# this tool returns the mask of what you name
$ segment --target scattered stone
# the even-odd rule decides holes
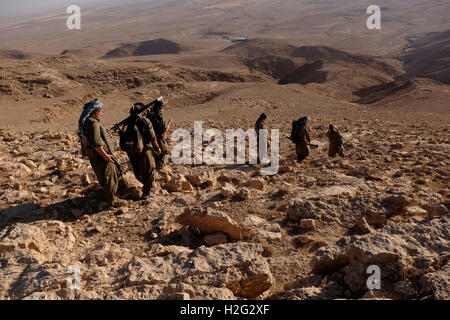
[[[339,270],[341,268],[349,264],[350,258],[346,250],[338,246],[334,245],[330,245],[323,248],[319,248],[315,256],[311,262],[312,272],[316,274],[323,273],[328,273]]]
[[[217,179],[216,177],[213,169],[209,167],[197,167],[192,170],[186,177],[193,186],[200,188],[213,188],[215,187],[217,183]]]
[[[292,168],[290,166],[284,165],[286,166],[280,166],[279,170],[278,171],[279,174],[284,174],[290,172],[292,172]]]
[[[365,174],[368,179],[373,180],[382,180],[383,175],[381,171],[379,169],[375,168],[369,168],[365,170]]]
[[[227,183],[225,183],[223,187],[220,190],[220,192],[221,196],[225,198],[229,198],[233,196],[236,192],[236,188],[231,184]]]
[[[85,186],[89,186],[92,182],[88,173],[84,173],[81,177],[81,183]]]
[[[440,217],[445,215],[448,214],[448,210],[446,206],[441,204],[442,205],[434,206],[425,206],[424,208],[428,213],[429,216],[436,217]]]
[[[252,198],[253,194],[248,188],[241,188],[233,195],[236,197],[243,200],[248,200]]]
[[[372,233],[376,231],[372,228],[364,217],[363,217],[358,220],[357,226],[363,234]]]
[[[420,207],[418,206],[411,206],[406,208],[406,214],[412,216],[428,216],[428,212]]]
[[[313,230],[317,228],[317,221],[313,219],[303,219],[301,220],[300,221],[300,227],[304,229],[311,230]]]
[[[252,179],[243,184],[239,185],[242,187],[246,187],[251,188],[258,190],[263,191],[265,190],[265,183],[264,179],[260,178],[255,178],[257,179]]]
[[[450,262],[447,263],[441,270],[423,275],[421,279],[420,278],[420,283],[424,291],[432,294],[435,300],[450,300],[450,285],[449,287],[450,279]]]
[[[181,175],[176,175],[172,177],[172,178],[169,182],[163,185],[162,188],[170,192],[193,192],[194,190],[193,186],[191,184],[186,178]]]

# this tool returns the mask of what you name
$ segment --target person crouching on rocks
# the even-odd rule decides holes
[[[124,199],[138,199],[142,196],[137,188],[128,186],[125,182],[122,174],[120,166],[113,154],[115,152],[114,145],[111,141],[106,131],[101,125],[100,120],[104,111],[104,105],[97,98],[85,104],[79,120],[79,126],[78,131],[82,144],[82,153],[89,158],[92,167],[96,175],[98,180],[104,191],[108,207],[120,207],[128,204]]]

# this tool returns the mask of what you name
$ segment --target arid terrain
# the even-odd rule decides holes
[[[82,30],[65,30],[66,9],[37,17],[10,18],[0,24],[0,299],[290,299],[301,300],[356,299],[450,299],[450,45],[450,5],[444,1],[379,1],[383,15],[382,31],[365,28],[369,1],[265,1],[157,1],[123,4],[116,2],[83,8]],[[277,175],[261,176],[262,165],[168,165],[158,171],[154,199],[132,202],[120,209],[109,209],[88,160],[82,157],[76,131],[82,106],[94,98],[100,98],[106,106],[102,124],[108,129],[125,117],[134,102],[149,102],[162,95],[167,104],[165,117],[175,119],[169,135],[179,127],[193,131],[195,121],[203,121],[203,129],[252,129],[261,112],[268,114],[268,129],[280,129],[280,167]],[[296,163],[295,146],[289,139],[292,120],[306,115],[312,118],[309,127],[312,141],[320,146],[301,164]],[[326,131],[331,123],[342,133],[346,158],[329,158]],[[374,265],[381,267],[381,290],[367,289],[368,267]],[[68,290],[66,270],[77,265],[81,272],[81,290]],[[140,186],[134,177],[124,151],[116,153],[129,181]],[[247,37],[245,42],[230,42],[232,37]],[[110,130],[116,143],[119,137]]]

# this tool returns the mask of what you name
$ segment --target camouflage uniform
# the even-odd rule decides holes
[[[100,184],[104,190],[106,199],[109,204],[113,203],[117,198],[117,196],[123,196],[129,193],[130,191],[117,167],[114,163],[106,161],[94,148],[101,147],[107,152],[111,154],[115,152],[114,146],[107,133],[101,125],[99,119],[89,115],[84,124],[83,133],[87,140],[86,150],[89,160]]]
[[[344,157],[343,149],[342,146],[343,142],[342,141],[342,137],[338,131],[332,130],[334,131],[328,131],[326,134],[329,140],[329,156],[331,157],[335,157],[337,153],[340,157]]]
[[[305,125],[299,125],[297,129],[296,136],[298,137],[298,141],[296,144],[296,152],[297,154],[298,162],[301,162],[309,156],[310,152],[308,144],[304,141],[310,142],[310,138],[309,134]]]
[[[137,120],[136,124],[142,137],[144,146],[142,150],[135,149],[127,151],[127,154],[130,160],[135,176],[143,185],[143,191],[144,195],[149,195],[155,179],[155,167],[156,169],[155,161],[152,149],[152,143],[156,138],[156,136],[151,121],[146,118],[141,118]]]

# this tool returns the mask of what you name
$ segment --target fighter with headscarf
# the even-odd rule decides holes
[[[107,132],[100,124],[100,118],[103,116],[104,106],[97,98],[84,105],[82,113],[79,119],[79,125],[78,132],[80,136],[82,144],[83,154],[89,158],[92,167],[104,191],[108,206],[117,207],[122,206],[127,204],[127,202],[118,198],[138,198],[141,196],[136,188],[132,187],[128,187],[123,178],[122,174],[116,165],[117,161],[114,156],[115,149],[114,145],[111,141]]]

